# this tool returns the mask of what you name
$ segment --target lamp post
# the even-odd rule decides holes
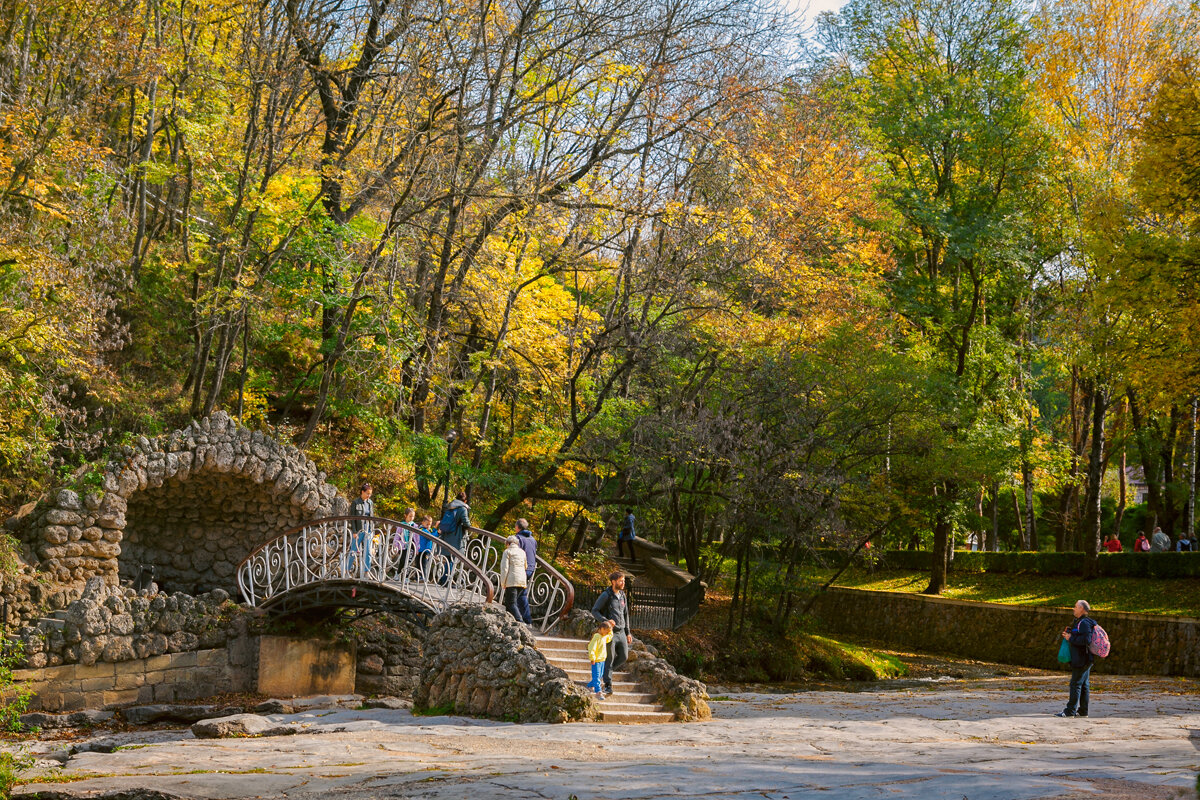
[[[457,432],[453,430],[449,430],[445,436],[447,444],[447,464],[445,476],[442,507],[443,514],[448,501],[448,497],[450,476],[450,462],[454,443],[457,437]]]

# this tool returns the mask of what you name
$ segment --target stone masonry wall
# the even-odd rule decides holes
[[[353,630],[357,646],[356,692],[364,695],[411,696],[418,684],[424,660],[424,643],[426,631],[417,621],[393,615],[380,615],[357,622]]]
[[[869,638],[886,644],[1036,668],[1061,669],[1056,659],[1060,633],[1073,617],[1069,609],[1007,606],[902,593],[831,588],[817,599],[812,612],[824,630]],[[1112,674],[1152,674],[1200,677],[1200,620],[1095,610],[1090,615],[1108,632],[1113,647],[1110,657],[1099,661],[1099,671]]]
[[[198,699],[222,693],[255,691],[257,638],[247,637],[230,642],[228,647],[169,654],[115,663],[97,662],[91,665],[75,664],[41,669],[15,670],[14,680],[27,684],[35,693],[30,709],[57,713],[87,709],[104,709],[134,703],[165,703]]]
[[[97,576],[85,586],[80,598],[53,618],[45,618],[33,625],[18,629],[10,636],[20,644],[23,658],[21,666],[34,669],[74,664],[91,666],[99,662],[116,663],[173,653],[180,653],[225,646],[230,640],[246,638],[249,627],[249,615],[231,601],[228,594],[222,590],[195,597],[178,593],[170,595],[152,590],[137,592],[128,588],[110,588]]]
[[[215,414],[153,441],[141,436],[133,446],[118,448],[104,468],[101,488],[90,491],[62,488],[25,507],[3,524],[24,544],[28,561],[52,584],[51,594],[64,588],[78,591],[91,576],[101,576],[109,585],[117,585],[119,577],[134,578],[143,564],[154,564],[157,578],[173,589],[193,592],[219,587],[235,593],[234,569],[251,550],[303,520],[346,513],[348,504],[303,452],[240,426],[222,411]]]

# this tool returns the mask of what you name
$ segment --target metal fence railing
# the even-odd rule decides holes
[[[628,582],[626,591],[630,605],[631,627],[637,630],[675,630],[692,619],[697,614],[703,595],[703,588],[699,578],[694,578],[687,585],[673,589],[638,585],[632,582]],[[590,610],[606,587],[577,587],[575,605],[579,608]]]

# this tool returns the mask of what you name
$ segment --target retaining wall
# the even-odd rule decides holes
[[[1060,633],[1073,617],[1070,609],[1009,606],[904,593],[832,588],[819,596],[811,611],[824,631],[865,637],[892,646],[939,652],[970,658],[1047,669],[1061,669],[1056,658]],[[1112,645],[1111,655],[1101,661],[1100,671],[1112,674],[1155,674],[1200,677],[1200,619],[1093,610],[1091,616],[1108,632]]]
[[[255,690],[257,670],[257,637],[246,637],[230,641],[226,647],[163,655],[117,662],[97,662],[90,665],[78,664],[14,671],[14,679],[29,686],[35,693],[30,709],[54,712],[109,708],[134,703],[154,703],[193,700],[228,692],[251,692]]]

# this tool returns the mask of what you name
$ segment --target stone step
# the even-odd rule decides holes
[[[575,647],[580,647],[585,650],[590,639],[582,639],[552,636],[535,636],[535,643],[539,650],[547,646],[552,647],[560,647],[564,646]]]
[[[602,710],[600,714],[601,721],[605,723],[669,723],[675,720],[674,714],[669,712],[651,711],[627,712],[617,711],[611,712]]]
[[[655,709],[659,707],[656,695],[649,693],[618,691],[614,691],[607,700],[601,702],[606,704],[611,703],[636,705],[640,708],[648,708]],[[584,683],[578,683],[578,685],[590,693],[591,691]]]
[[[606,713],[652,713],[665,712],[664,707],[659,704],[633,703],[621,702],[615,698],[596,701],[597,705],[601,712]]]
[[[56,628],[61,631],[65,628],[66,620],[53,617],[44,617],[37,620],[37,624],[40,626]]]

